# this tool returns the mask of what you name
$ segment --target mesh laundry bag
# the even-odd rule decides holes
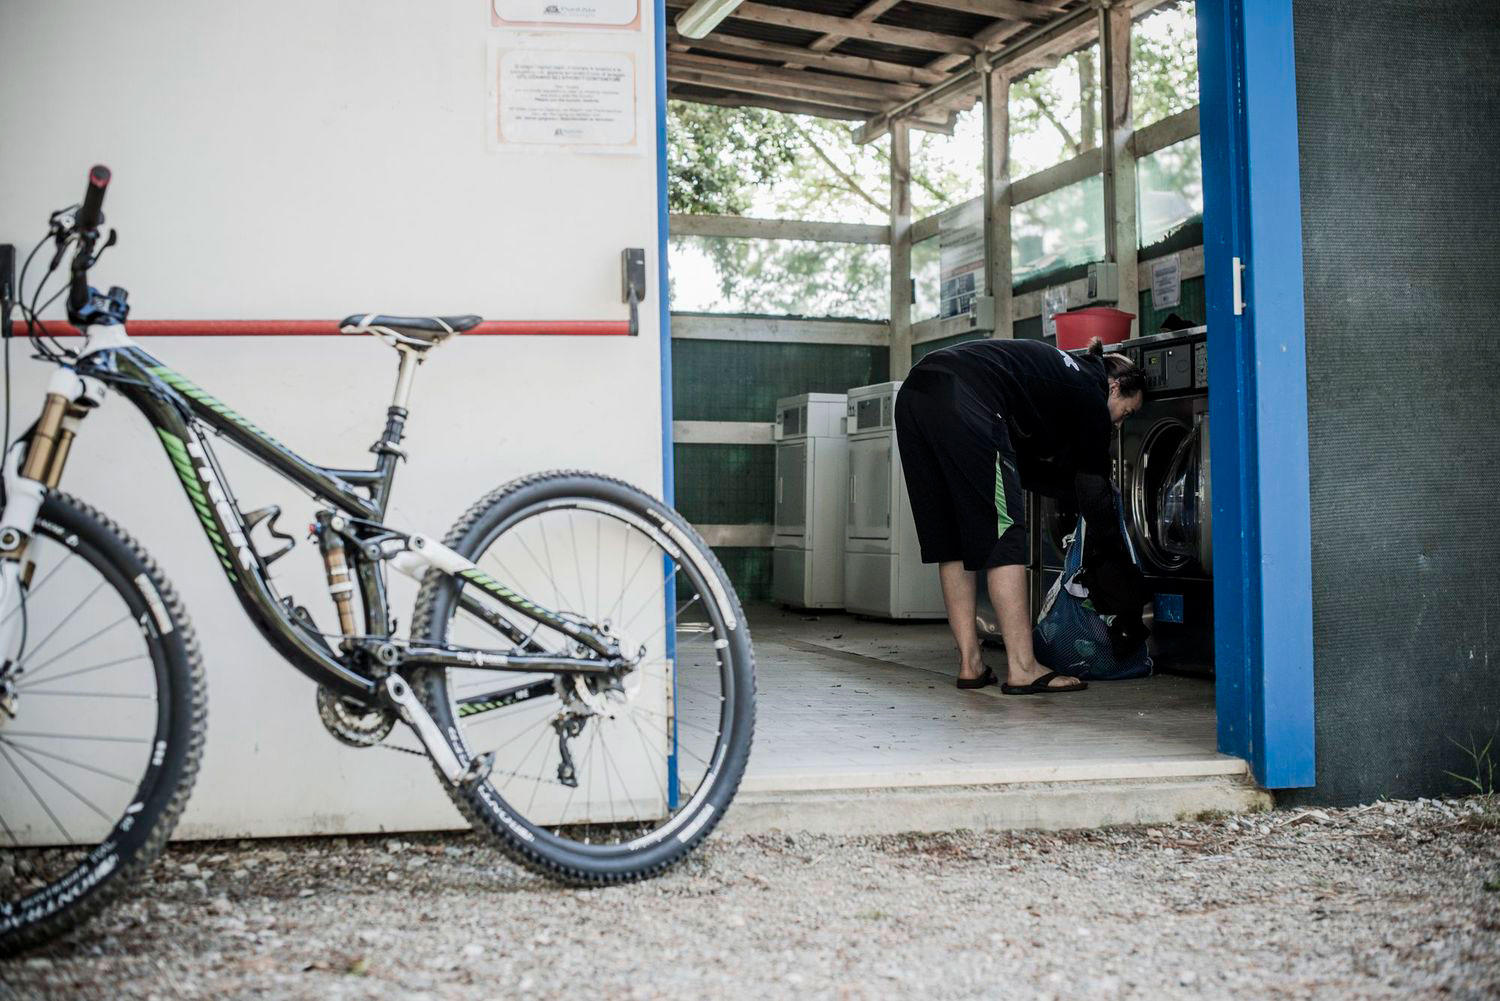
[[[1080,516],[1074,532],[1065,542],[1064,567],[1048,593],[1033,635],[1035,655],[1038,661],[1055,671],[1087,680],[1120,680],[1150,676],[1154,664],[1144,643],[1126,658],[1115,658],[1107,630],[1114,617],[1102,615],[1095,611],[1084,590],[1075,580],[1082,566],[1086,534],[1086,521]],[[1138,563],[1121,515],[1120,529],[1132,562]]]

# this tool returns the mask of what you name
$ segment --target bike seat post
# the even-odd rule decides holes
[[[417,351],[402,346],[397,348],[400,358],[397,382],[392,400],[392,407],[399,408],[405,412],[408,408],[408,401],[416,367],[421,363],[421,356]]]

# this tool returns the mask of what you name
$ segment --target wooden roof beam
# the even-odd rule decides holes
[[[810,72],[682,53],[669,60],[669,75],[673,68],[721,74],[733,79],[752,78],[768,82],[777,82],[840,94],[864,96],[887,102],[904,100],[920,93],[922,88],[915,85],[864,80],[824,73]]]
[[[731,18],[823,33],[922,50],[972,56],[980,48],[971,40],[929,31],[885,25],[750,2],[744,2],[734,12]]]
[[[1066,4],[1055,0],[1044,2],[1025,2],[1021,0],[919,0],[925,5],[988,17],[1014,21],[1037,23],[1048,21],[1065,9]]]
[[[852,16],[851,20],[864,23],[874,22],[877,18],[898,4],[902,0],[873,0]],[[809,50],[824,52],[829,51],[845,40],[848,36],[834,33],[824,35],[812,42],[809,46]]]
[[[669,81],[668,96],[680,101],[736,108],[743,107],[757,107],[789,114],[802,115],[848,121],[861,121],[868,117],[866,113],[834,108],[792,100],[759,95],[732,93],[710,94],[684,94]],[[720,84],[693,84],[702,87],[718,87]]]
[[[843,73],[853,76],[916,84],[931,84],[941,82],[947,74],[927,69],[851,55],[815,52],[795,46],[760,41],[715,33],[703,39],[685,39],[669,27],[667,41],[675,49],[692,48],[746,58],[778,61]]]
[[[865,107],[851,108],[848,100],[839,100],[827,94],[779,85],[760,84],[750,89],[730,80],[689,70],[674,73],[668,68],[669,96],[678,100],[729,107],[759,107],[786,113],[849,121],[867,121],[873,113],[863,99],[852,99]],[[915,128],[952,136],[955,125],[955,115],[930,113],[909,120]],[[673,83],[718,90],[724,93],[710,95],[683,93]]]
[[[1012,75],[1022,73],[1081,46],[1098,33],[1098,10],[1091,6],[1086,6],[1043,25],[1024,27],[1009,33],[996,51],[986,53],[990,66],[1003,66]],[[856,142],[869,142],[886,133],[891,121],[914,114],[921,114],[950,107],[957,101],[971,99],[981,89],[978,71],[972,65],[967,70],[954,75],[947,81],[929,88],[924,94],[873,117],[856,135]],[[1138,3],[1158,3],[1162,0],[1138,0]],[[940,60],[935,60],[928,68],[935,68]]]
[[[839,93],[781,82],[768,81],[742,75],[702,69],[668,66],[667,77],[669,81],[718,88],[729,92],[756,94],[793,100],[808,104],[853,111],[877,112],[887,104],[879,99],[845,93]]]

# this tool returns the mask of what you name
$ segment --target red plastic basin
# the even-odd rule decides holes
[[[1093,338],[1097,337],[1106,345],[1126,340],[1129,336],[1134,315],[1111,307],[1089,307],[1056,314],[1054,318],[1057,336],[1057,347],[1064,351],[1086,348]]]

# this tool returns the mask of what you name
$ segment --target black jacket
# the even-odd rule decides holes
[[[982,401],[987,408],[1005,419],[1023,487],[1057,499],[1086,517],[1093,535],[1090,545],[1097,553],[1125,553],[1118,530],[1109,451],[1114,432],[1108,409],[1108,382],[1102,359],[1092,355],[1074,357],[1038,340],[982,339],[929,353],[916,367],[948,373]]]

